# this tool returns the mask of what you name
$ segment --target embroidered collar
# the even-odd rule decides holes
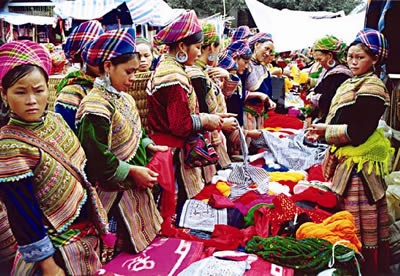
[[[93,86],[101,89],[111,93],[117,96],[118,98],[121,97],[121,92],[120,92],[116,89],[109,83],[107,83],[104,79],[97,77],[94,82]]]
[[[33,128],[38,126],[43,125],[47,115],[47,111],[45,111],[38,121],[30,122],[25,121],[16,114],[12,112],[10,113],[10,117],[9,124],[16,125],[24,127],[31,127]]]
[[[356,82],[364,78],[369,77],[375,74],[373,73],[375,72],[369,72],[361,75],[357,75],[353,77],[350,81],[352,83]]]
[[[198,59],[197,61],[196,59],[195,65],[200,67],[203,71],[207,68],[207,63],[202,60]]]

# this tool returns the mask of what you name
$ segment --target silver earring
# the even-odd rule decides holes
[[[85,63],[83,63],[82,70],[82,72],[86,74],[87,72],[87,64]]]
[[[111,86],[111,82],[109,73],[106,72],[104,78],[105,85],[108,87],[109,86]]]
[[[175,57],[178,62],[182,64],[186,62],[188,60],[188,56],[186,52],[182,51],[178,51],[180,52],[177,52]]]
[[[335,67],[336,63],[335,60],[332,59],[328,61],[327,64],[330,68],[331,68]]]
[[[210,62],[214,62],[218,57],[218,54],[214,55],[210,55],[207,57]]]

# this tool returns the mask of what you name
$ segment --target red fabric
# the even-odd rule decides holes
[[[320,223],[325,219],[331,215],[330,213],[319,210],[313,210],[303,209],[299,207],[294,203],[292,199],[283,194],[280,194],[273,199],[274,208],[270,212],[270,217],[271,233],[274,237],[277,234],[282,223],[286,221],[293,220],[296,214],[300,214],[304,212],[311,218],[313,222]]]
[[[186,91],[178,84],[159,89],[158,91],[150,96],[147,96],[147,106],[150,111],[147,115],[148,123],[149,128],[155,133],[162,133],[172,135],[182,139],[186,140],[192,132],[193,124]]]
[[[164,219],[173,215],[176,213],[175,190],[175,178],[173,166],[173,157],[172,150],[168,149],[167,151],[163,152],[156,152],[146,167],[158,173],[157,181],[163,189],[161,201],[161,214]]]
[[[294,274],[294,270],[290,268],[278,266],[266,261],[259,257],[257,257],[257,261],[251,262],[251,266],[250,270],[248,270],[242,275],[247,276],[267,276],[274,275],[289,276],[293,276]]]
[[[206,185],[193,199],[200,200],[210,199],[211,195],[213,194],[221,196],[223,196],[223,194],[217,189],[215,184],[209,184],[211,185]]]
[[[260,158],[250,163],[250,165],[260,168],[264,167],[262,166],[265,165],[265,161],[264,158]]]
[[[329,191],[323,191],[317,188],[314,187],[310,187],[298,194],[294,194],[291,198],[294,202],[299,201],[305,200],[317,203],[319,205],[326,208],[334,208],[337,204],[337,199],[335,195],[331,192]]]
[[[236,203],[243,203],[241,204],[246,205],[260,198],[260,194],[254,191],[250,191],[246,193],[239,198],[234,201]]]
[[[211,194],[210,198],[208,203],[209,203],[210,206],[217,209],[220,208],[234,208],[235,206],[235,204],[228,198],[227,197],[215,194]]]
[[[233,250],[238,249],[239,245],[246,246],[243,240],[244,236],[242,232],[237,228],[231,226],[225,225],[215,225],[215,227],[210,240],[203,240],[205,247],[212,247],[218,250]]]
[[[279,127],[283,128],[302,129],[303,127],[303,123],[300,119],[287,115],[278,114],[273,111],[267,113],[269,117],[268,118],[264,120],[264,127],[273,127],[271,128]]]
[[[325,182],[327,181],[324,176],[323,173],[322,169],[322,165],[320,163],[319,165],[315,165],[310,168],[308,172],[308,175],[307,180],[309,181],[316,180],[318,181]]]
[[[155,144],[160,145],[165,145],[169,147],[176,148],[183,148],[185,140],[184,142],[184,140],[172,135],[161,133],[157,132],[159,133],[154,133],[150,135],[151,139],[153,140]]]
[[[293,194],[293,189],[296,184],[297,186],[297,182],[292,181],[288,181],[282,180],[277,182],[283,185],[288,186],[290,189],[290,193]]]

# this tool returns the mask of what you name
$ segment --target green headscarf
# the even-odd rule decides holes
[[[337,58],[340,63],[345,63],[346,48],[346,44],[341,40],[340,40],[334,36],[328,35],[326,36],[321,38],[316,41],[313,46],[313,51],[329,51],[335,53]]]
[[[219,37],[217,33],[215,25],[211,23],[203,23],[202,26],[202,31],[204,35],[203,45],[210,45],[218,40]]]

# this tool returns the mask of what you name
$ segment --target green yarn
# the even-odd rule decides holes
[[[260,203],[250,208],[247,214],[244,218],[245,225],[246,227],[255,225],[254,224],[254,211],[260,207],[263,206],[267,206],[271,209],[275,208],[273,204]]]
[[[262,238],[258,236],[254,236],[252,240],[247,243],[246,248],[246,252],[253,253],[272,263],[306,272],[318,272],[328,268],[328,264],[332,258],[332,251],[334,251],[334,267],[346,268],[351,271],[353,276],[359,273],[358,261],[354,251],[341,245],[334,246],[327,241],[320,239],[310,238],[299,240],[290,237],[286,238],[278,236],[267,238]]]

